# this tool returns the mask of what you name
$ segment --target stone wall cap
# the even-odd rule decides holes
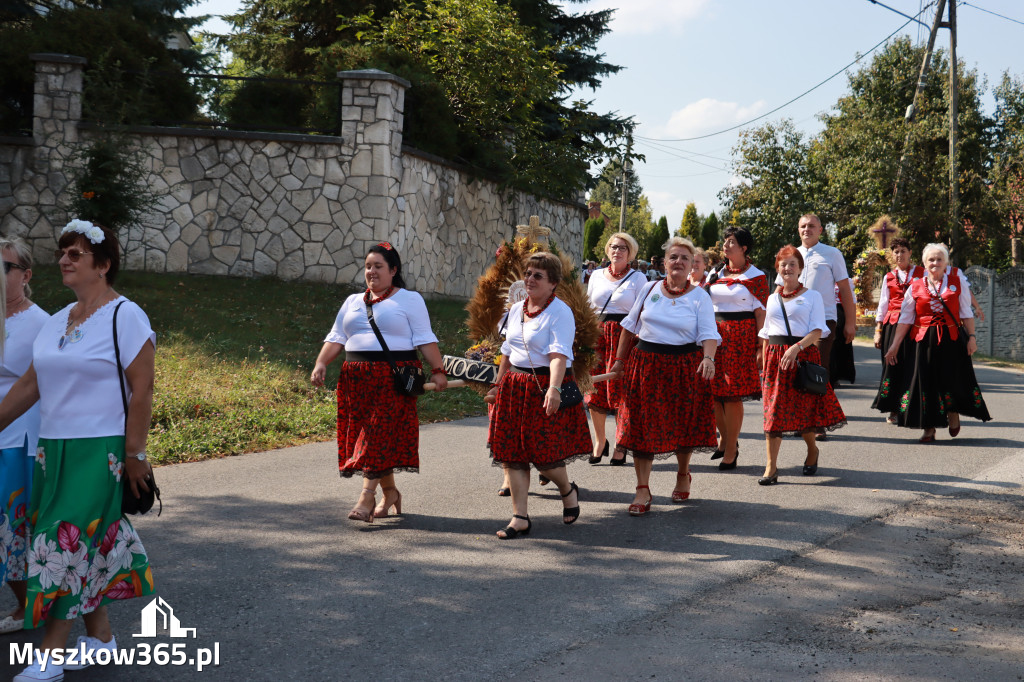
[[[87,59],[83,57],[72,55],[56,53],[33,53],[28,56],[33,61],[39,62],[62,63],[75,64],[84,65],[88,63]]]
[[[203,137],[207,138],[287,142],[341,145],[345,143],[344,138],[336,136],[254,131],[244,131],[220,129],[129,125],[118,127],[118,131],[135,134],[158,136],[183,137]],[[78,123],[78,129],[87,131],[104,129],[104,125],[91,121],[82,121]]]
[[[406,88],[411,87],[411,82],[394,74],[377,69],[364,69],[362,70],[355,70],[341,71],[337,73],[337,78],[341,80],[382,80],[394,82]]]

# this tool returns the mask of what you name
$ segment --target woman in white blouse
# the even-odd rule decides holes
[[[388,517],[392,508],[400,515],[403,503],[394,478],[395,471],[419,471],[418,447],[419,425],[415,397],[400,393],[395,386],[388,354],[398,367],[422,367],[415,350],[420,350],[432,367],[433,380],[439,391],[448,387],[442,359],[422,296],[405,288],[400,256],[389,242],[381,242],[368,250],[364,263],[365,292],[349,296],[342,306],[317,358],[311,377],[313,385],[324,386],[327,367],[345,350],[346,356],[337,381],[339,474],[346,478],[359,474],[364,478],[358,502],[348,515],[349,519],[372,523],[374,519]],[[387,346],[386,352],[369,321],[370,312]],[[375,494],[379,484],[383,493],[381,503],[375,507]]]
[[[936,440],[936,428],[947,427],[951,437],[958,436],[961,426],[960,417],[965,414],[983,421],[991,420],[974,372],[971,356],[977,351],[977,345],[970,290],[958,268],[948,269],[948,251],[944,245],[935,243],[924,246],[921,258],[927,275],[912,280],[902,300],[897,328],[885,356],[886,363],[891,366],[898,362],[903,341],[909,336],[917,343],[902,361],[913,363],[903,371],[910,378],[899,400],[897,424],[902,427],[923,429],[920,443],[930,443]]]
[[[0,434],[0,540],[4,545],[0,555],[7,558],[0,567],[0,581],[10,585],[18,601],[15,611],[0,620],[0,634],[22,630],[25,611],[27,580],[28,505],[31,498],[31,486],[39,428],[38,402]],[[33,259],[31,249],[21,238],[0,239],[6,287],[6,338],[0,363],[0,401],[28,369],[32,361],[32,346],[37,334],[49,315],[30,300]]]
[[[689,471],[689,461],[693,450],[713,451],[716,443],[710,382],[715,374],[715,355],[720,337],[716,328],[713,308],[708,294],[688,280],[695,248],[689,240],[674,236],[665,245],[666,279],[645,285],[631,311],[622,323],[623,330],[613,372],[624,372],[624,397],[617,417],[617,444],[633,457],[637,483],[635,497],[628,510],[635,517],[649,512],[653,499],[649,482],[654,460],[675,456],[679,463],[672,497],[673,503],[689,499],[692,476]]]
[[[74,291],[77,300],[45,321],[33,343],[32,364],[0,404],[0,430],[7,428],[39,400],[40,430],[29,511],[31,526],[25,628],[46,627],[40,650],[64,649],[75,618],[83,616],[86,632],[74,647],[91,651],[117,649],[105,606],[113,601],[153,594],[153,578],[145,549],[131,523],[122,514],[122,493],[138,496],[152,484],[145,448],[151,417],[154,376],[155,336],[144,310],[112,289],[119,268],[120,251],[113,231],[87,221],[73,220],[63,229],[56,254],[64,285]],[[18,681],[61,678],[64,670],[81,669],[89,664],[40,667],[38,661],[14,678]],[[119,358],[124,369],[123,382],[115,357],[115,323]],[[122,387],[126,390],[127,416],[122,399]]]
[[[526,259],[524,277],[527,299],[510,307],[508,323],[496,384],[487,394],[495,398],[489,426],[488,440],[494,465],[505,468],[511,490],[513,513],[509,526],[496,532],[500,539],[512,539],[530,532],[532,525],[528,511],[529,469],[531,464],[557,486],[563,502],[563,524],[572,524],[580,515],[578,487],[569,481],[566,464],[576,459],[591,456],[592,444],[582,404],[562,408],[562,389],[572,378],[573,345],[575,340],[575,322],[572,310],[554,294],[562,277],[561,260],[552,253],[538,252]]]
[[[738,442],[743,420],[743,402],[760,399],[759,355],[760,345],[757,335],[763,325],[768,291],[767,276],[750,262],[749,255],[754,247],[753,237],[746,228],[729,227],[723,233],[723,253],[725,260],[723,267],[709,276],[707,290],[714,305],[715,315],[722,341],[716,364],[716,375],[712,385],[716,424],[720,434],[720,443],[711,459],[722,459],[718,469],[725,471],[737,468]]]
[[[804,286],[799,279],[804,263],[802,255],[796,247],[787,245],[777,253],[775,265],[783,284],[768,299],[765,321],[758,335],[762,338],[764,430],[767,444],[767,462],[764,474],[757,482],[761,485],[775,485],[778,481],[777,462],[783,435],[801,435],[805,441],[807,453],[803,467],[803,475],[814,475],[817,471],[819,454],[814,435],[846,425],[845,416],[830,384],[825,395],[815,395],[797,390],[793,385],[798,361],[820,363],[820,356],[816,342],[823,333],[828,334],[823,302],[819,293]]]
[[[615,359],[621,332],[621,322],[630,311],[647,279],[638,271],[630,268],[630,262],[636,255],[638,248],[636,240],[628,233],[620,232],[610,236],[605,250],[610,262],[608,267],[595,271],[589,282],[588,295],[590,302],[601,318],[602,335],[598,342],[597,353],[601,359],[593,373],[598,374],[610,372]],[[607,415],[616,413],[621,400],[622,382],[618,379],[613,379],[595,384],[595,391],[587,397],[587,403],[594,426],[596,437],[595,449],[588,463],[598,464],[608,452],[608,443],[605,428]],[[617,448],[609,464],[616,465],[625,465],[625,453]]]

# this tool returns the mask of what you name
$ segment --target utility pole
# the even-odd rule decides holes
[[[628,140],[626,153],[622,156],[621,167],[622,172],[621,181],[621,195],[620,212],[619,231],[625,232],[626,218],[626,206],[630,159],[630,155],[632,143],[631,135]]]
[[[926,51],[923,59],[915,92],[911,103],[906,111],[905,118],[908,127],[903,146],[903,151],[897,173],[896,182],[890,212],[894,213],[897,206],[910,145],[911,132],[910,127],[916,113],[916,103],[925,86],[925,81],[930,65],[930,60],[933,52],[938,30],[942,25],[942,17],[945,7],[946,0],[939,0],[935,16],[930,32]]]
[[[957,155],[958,82],[958,74],[956,50],[957,39],[956,26],[956,0],[951,0],[948,11],[950,36],[950,65],[949,69],[950,105],[950,144],[949,151],[950,173],[950,216],[951,220],[950,247],[950,256],[951,264],[959,265],[960,237],[959,212],[959,189]]]

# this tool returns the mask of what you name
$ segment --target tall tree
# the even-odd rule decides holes
[[[584,225],[584,242],[582,254],[584,258],[595,258],[602,259],[603,255],[595,252],[595,248],[598,243],[605,228],[605,221],[601,218],[589,218]]]
[[[617,218],[621,200],[622,165],[618,159],[613,159],[604,166],[593,189],[590,193],[590,201],[600,201],[604,212]],[[643,192],[638,175],[631,167],[627,174],[626,197],[627,207],[636,207]]]
[[[669,226],[667,217],[663,215],[659,219],[651,231],[648,247],[648,252],[652,254],[660,252],[670,236]]]
[[[1021,239],[1024,234],[1024,79],[1012,77],[1009,73],[1004,73],[1000,83],[994,90],[996,104],[993,166],[991,173],[991,195],[995,212],[993,223],[999,226],[1006,226],[1004,231],[993,230],[989,248],[991,264],[997,267],[1020,263],[1024,258],[1021,247]]]
[[[756,129],[741,131],[739,142],[734,151],[733,172],[738,181],[722,190],[719,195],[734,215],[734,224],[747,228],[754,237],[755,246],[750,258],[762,269],[772,264],[775,253],[784,245],[795,241],[799,216],[814,209],[814,180],[808,164],[808,145],[789,119],[775,123],[769,122]]]
[[[695,202],[689,202],[685,207],[680,226],[676,233],[678,235],[686,238],[699,245],[701,242],[701,225]]]
[[[716,214],[712,211],[703,222],[701,229],[701,246],[704,248],[711,248],[720,240],[721,226],[720,222]]]

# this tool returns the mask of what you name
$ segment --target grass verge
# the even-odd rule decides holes
[[[340,306],[352,289],[323,284],[183,275],[127,272],[120,274],[116,289],[143,307],[158,335],[153,420],[147,450],[159,464],[189,461],[334,439],[336,418],[335,392],[312,387],[308,378],[323,339],[331,327]],[[439,395],[429,394],[419,398],[420,422],[446,421],[486,413],[482,398],[468,389],[453,389]],[[460,355],[469,345],[462,301],[439,300],[426,302],[443,353]],[[62,285],[56,266],[48,265],[34,269],[33,299],[51,314],[74,300],[73,293]],[[328,372],[327,386],[336,384],[339,361]]]

